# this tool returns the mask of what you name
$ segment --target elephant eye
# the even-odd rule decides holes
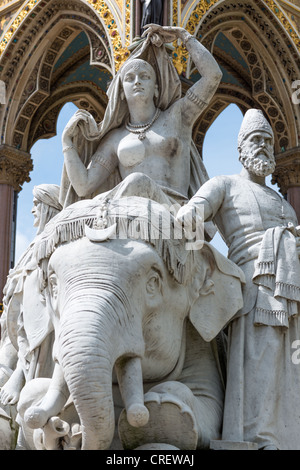
[[[152,288],[153,289],[158,285],[159,279],[158,275],[156,274],[157,275],[153,275],[148,281],[148,287]]]
[[[147,284],[147,291],[153,293],[159,289],[160,291],[162,276],[160,270],[152,268],[152,274],[149,278]]]
[[[53,295],[57,294],[57,279],[55,275],[53,274],[52,273],[49,277],[49,281],[50,289]]]

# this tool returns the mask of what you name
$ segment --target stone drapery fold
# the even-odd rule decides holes
[[[283,226],[268,229],[265,233],[263,239],[253,278],[253,282],[258,285],[258,293],[255,311],[254,323],[258,325],[262,325],[289,327],[289,318],[298,314],[298,303],[300,300],[300,265],[297,250],[296,239],[292,232],[290,227]]]

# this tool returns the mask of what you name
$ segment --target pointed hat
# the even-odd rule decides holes
[[[243,120],[239,134],[238,139],[238,147],[240,147],[242,141],[252,133],[258,131],[263,131],[269,134],[274,139],[274,134],[271,126],[261,110],[255,109],[249,109],[246,113]]]

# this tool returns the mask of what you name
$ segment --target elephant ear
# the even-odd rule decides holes
[[[201,251],[196,254],[196,263],[201,263],[195,275],[203,278],[203,269],[207,273],[206,277],[199,290],[195,300],[191,307],[189,316],[190,320],[203,339],[208,342],[215,338],[218,334],[228,323],[243,306],[242,286],[245,282],[244,274],[239,267],[219,253],[215,248],[206,243]]]

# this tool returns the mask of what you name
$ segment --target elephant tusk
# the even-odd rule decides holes
[[[95,229],[88,227],[90,226],[85,225],[85,234],[88,239],[95,242],[99,242],[104,241],[110,238],[114,235],[116,234],[117,225],[116,223],[104,229]]]

